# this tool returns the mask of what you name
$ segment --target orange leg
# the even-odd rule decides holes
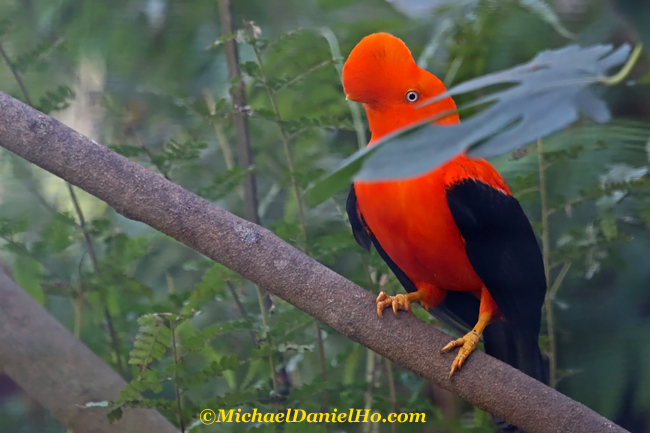
[[[451,378],[455,371],[461,368],[466,359],[477,347],[481,336],[486,326],[496,317],[498,310],[496,304],[490,295],[487,289],[483,288],[481,292],[480,306],[479,315],[477,323],[473,329],[463,337],[451,342],[444,347],[440,352],[445,352],[457,347],[461,347],[452,365],[449,377]]]

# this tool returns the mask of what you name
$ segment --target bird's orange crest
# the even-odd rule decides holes
[[[351,52],[343,68],[343,83],[345,92],[349,99],[372,105],[385,103],[387,97],[394,96],[399,100],[403,99],[408,82],[417,82],[419,73],[418,68],[409,50],[402,40],[387,33],[376,33],[363,38]]]
[[[364,104],[372,133],[371,144],[382,136],[399,128],[456,108],[455,104],[450,97],[429,105],[421,106],[422,102],[438,95],[446,90],[442,82],[431,73],[417,66],[408,48],[402,40],[387,33],[375,33],[363,38],[351,52],[343,68],[343,86],[347,98]],[[458,123],[457,113],[442,119],[439,123]]]

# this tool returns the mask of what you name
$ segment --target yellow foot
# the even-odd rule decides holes
[[[451,378],[455,371],[459,370],[466,359],[477,347],[480,339],[480,334],[475,331],[471,331],[463,337],[451,342],[444,347],[440,352],[446,352],[456,347],[460,347],[460,349],[454,361],[453,361],[449,377]]]
[[[377,309],[377,314],[381,317],[383,317],[383,310],[391,305],[395,315],[397,315],[398,310],[403,310],[413,314],[411,310],[411,303],[419,301],[422,297],[422,295],[419,291],[406,294],[400,294],[393,296],[388,296],[385,292],[381,291],[376,301]]]

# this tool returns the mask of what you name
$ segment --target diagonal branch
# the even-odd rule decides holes
[[[83,405],[91,401],[114,400],[127,384],[122,378],[74,336],[5,274],[0,270],[0,367],[24,390],[67,427],[76,432],[121,433],[176,433],[177,429],[160,414],[150,409],[127,409],[120,420],[111,424],[106,417],[106,409],[82,409]]]
[[[125,217],[145,223],[235,271],[353,340],[400,365],[458,395],[474,405],[506,420],[531,433],[571,432],[578,433],[619,433],[625,431],[588,408],[480,351],[470,357],[461,371],[450,381],[447,376],[451,357],[438,353],[451,337],[407,314],[388,315],[382,319],[376,316],[375,296],[295,249],[264,228],[239,218],[72,130],[53,119],[0,92],[0,145],[105,201]]]

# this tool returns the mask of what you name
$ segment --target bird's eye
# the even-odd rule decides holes
[[[420,96],[418,92],[413,90],[406,92],[405,98],[408,102],[412,103],[418,101]]]

